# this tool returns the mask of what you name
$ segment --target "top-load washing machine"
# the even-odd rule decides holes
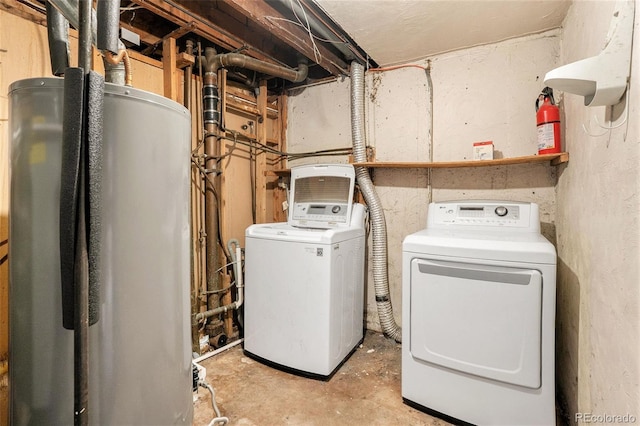
[[[355,177],[352,165],[335,164],[292,167],[288,223],[254,224],[246,229],[245,271],[244,349],[247,354],[266,363],[308,376],[325,379],[330,377],[363,339],[365,209],[363,205],[352,202]]]
[[[427,228],[409,236],[403,241],[403,308],[402,395],[405,402],[439,415],[478,425],[555,425],[554,352],[556,253],[554,246],[540,234],[538,206],[536,204],[505,201],[460,201],[431,203],[428,211]]]

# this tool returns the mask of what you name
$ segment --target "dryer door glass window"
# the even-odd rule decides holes
[[[413,358],[482,377],[532,388],[540,388],[540,358],[542,295],[542,275],[538,270],[514,268],[424,259],[413,259],[411,263],[410,318],[410,350]]]

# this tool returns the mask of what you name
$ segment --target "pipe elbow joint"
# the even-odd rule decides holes
[[[298,83],[302,82],[306,79],[308,75],[308,63],[306,59],[305,57],[305,59],[301,59],[298,63],[298,67],[297,68],[295,78],[291,82]]]

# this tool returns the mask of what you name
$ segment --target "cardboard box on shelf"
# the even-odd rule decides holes
[[[473,160],[493,160],[493,141],[484,141],[482,142],[475,142],[473,145]]]

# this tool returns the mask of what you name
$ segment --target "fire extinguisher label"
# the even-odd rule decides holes
[[[537,136],[538,144],[538,150],[550,149],[555,147],[554,138],[554,123],[548,123],[537,126],[537,130],[538,134]]]

